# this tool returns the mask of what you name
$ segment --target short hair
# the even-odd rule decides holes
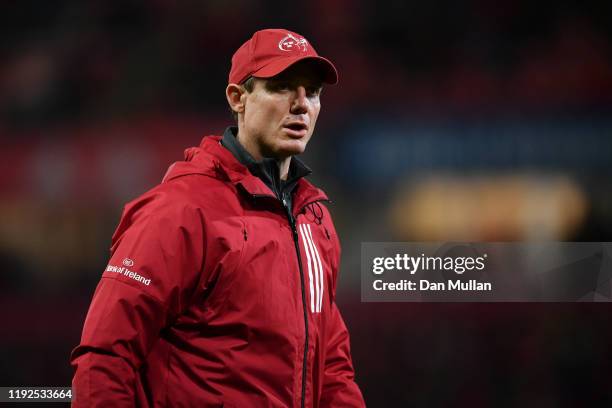
[[[256,78],[251,76],[250,75],[247,79],[240,84],[239,85],[243,87],[248,93],[252,92],[255,86]],[[234,119],[237,123],[238,119],[238,115],[230,106],[230,110]]]

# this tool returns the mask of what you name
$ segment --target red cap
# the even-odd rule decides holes
[[[240,84],[249,77],[267,78],[275,76],[297,62],[306,59],[316,61],[321,68],[324,75],[323,82],[334,85],[338,80],[337,70],[329,60],[319,56],[313,47],[303,36],[285,29],[266,29],[258,31],[235,52],[232,58],[232,64],[229,76],[229,83]]]

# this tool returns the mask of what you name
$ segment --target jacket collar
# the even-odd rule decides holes
[[[207,136],[202,139],[199,147],[192,147],[185,150],[185,160],[172,164],[163,178],[163,183],[182,176],[193,174],[200,174],[228,181],[237,186],[241,186],[246,192],[253,196],[267,196],[276,198],[275,194],[260,178],[253,175],[246,166],[239,162],[237,158],[226,148],[221,144],[221,136]],[[328,199],[325,193],[313,185],[302,176],[297,181],[293,201],[293,210],[294,214],[298,212],[306,205],[315,201],[324,201]]]

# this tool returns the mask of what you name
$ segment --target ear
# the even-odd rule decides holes
[[[243,96],[246,92],[243,86],[231,83],[226,87],[226,96],[228,103],[233,112],[239,113],[244,112],[244,100]]]

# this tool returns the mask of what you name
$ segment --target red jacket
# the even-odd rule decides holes
[[[71,359],[76,372],[73,381],[74,406],[240,407],[361,407],[365,405],[354,377],[349,348],[349,335],[334,300],[337,279],[340,246],[329,212],[322,203],[327,199],[324,193],[302,178],[297,185],[293,202],[293,217],[289,217],[282,204],[262,181],[249,173],[219,141],[220,137],[205,137],[199,148],[186,149],[186,161],[174,163],[161,184],[127,205],[112,240],[111,259],[95,292],[84,326],[81,342],[74,350]]]

